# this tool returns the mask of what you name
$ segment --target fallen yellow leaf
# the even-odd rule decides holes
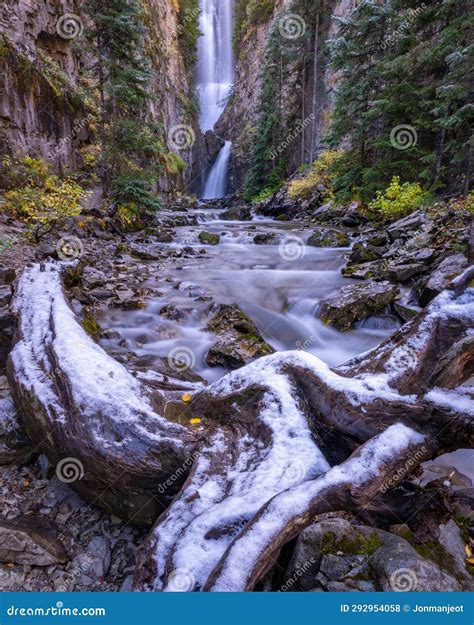
[[[474,555],[471,547],[470,544],[466,544],[465,546],[465,550],[466,554],[468,557],[472,557]]]
[[[184,393],[182,397],[182,401],[187,403],[191,401],[192,397],[191,393]]]
[[[193,425],[197,425],[201,423],[201,419],[199,418],[194,418],[190,420],[190,423]]]

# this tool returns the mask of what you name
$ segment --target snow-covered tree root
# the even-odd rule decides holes
[[[197,434],[162,418],[166,392],[149,389],[93,343],[76,320],[64,297],[57,265],[28,268],[18,285],[14,308],[18,324],[16,342],[8,368],[15,401],[27,433],[58,467],[65,458],[79,459],[84,476],[71,484],[87,499],[126,518],[145,523],[158,519],[141,551],[136,574],[137,590],[230,590],[251,589],[271,565],[283,545],[312,520],[314,515],[329,509],[351,509],[366,504],[383,485],[384,491],[428,458],[472,443],[474,403],[463,383],[473,372],[474,289],[468,287],[474,272],[469,270],[412,322],[372,352],[335,371],[306,352],[287,352],[266,357],[230,374],[203,391],[196,388],[190,411],[201,418],[205,429]],[[168,509],[159,516],[163,505],[176,493],[186,476],[186,481]]]

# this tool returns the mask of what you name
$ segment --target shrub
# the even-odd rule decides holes
[[[62,226],[67,218],[80,215],[82,210],[80,201],[85,194],[85,190],[71,178],[61,179],[57,176],[52,174],[44,161],[28,157],[23,159],[4,159],[3,167],[11,165],[12,170],[22,183],[21,187],[4,192],[0,207],[14,217],[26,222],[36,241],[56,228]]]
[[[426,202],[430,195],[429,193],[423,190],[419,183],[400,183],[400,177],[394,176],[388,188],[384,191],[377,191],[375,199],[369,205],[369,209],[389,220],[403,217],[413,212]]]
[[[316,191],[319,187],[323,187],[322,196],[323,200],[331,199],[333,195],[334,166],[344,153],[338,150],[329,150],[322,153],[309,169],[307,175],[303,178],[299,180],[295,180],[290,183],[288,193],[291,199],[309,199]]]

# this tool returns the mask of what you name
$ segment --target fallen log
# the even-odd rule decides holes
[[[252,589],[297,527],[301,528],[328,505],[320,498],[329,488],[331,509],[351,509],[369,500],[382,481],[389,489],[426,459],[472,443],[474,403],[467,389],[457,388],[455,377],[461,376],[460,384],[472,374],[472,330],[474,314],[474,290],[468,286],[472,276],[469,271],[430,304],[426,311],[369,354],[334,371],[316,357],[298,351],[270,355],[230,374],[202,391],[197,386],[187,386],[196,395],[188,409],[201,419],[205,429],[198,433],[163,418],[169,388],[151,387],[118,364],[87,336],[70,309],[61,285],[61,265],[51,263],[26,269],[18,284],[13,309],[16,321],[15,346],[9,359],[8,376],[19,417],[30,439],[61,470],[65,460],[74,460],[80,478],[70,483],[83,497],[125,519],[146,524],[158,520],[141,550],[134,585],[141,590]],[[255,531],[261,535],[260,546],[248,560],[235,556]],[[291,493],[306,493],[298,508],[292,509]],[[277,523],[274,507],[290,507]],[[357,466],[367,471],[355,480]],[[395,432],[399,445],[388,445]],[[229,568],[237,567],[229,578]]]

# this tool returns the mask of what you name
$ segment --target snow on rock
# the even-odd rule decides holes
[[[31,388],[42,404],[53,407],[58,420],[64,424],[67,418],[63,405],[59,401],[53,385],[54,361],[61,373],[65,374],[74,403],[86,417],[90,418],[94,428],[93,435],[103,440],[105,446],[118,443],[115,439],[112,443],[101,434],[101,416],[106,415],[121,424],[127,424],[139,431],[144,418],[161,426],[172,434],[184,431],[183,427],[169,422],[154,411],[138,380],[127,371],[125,367],[107,355],[105,351],[92,340],[77,321],[64,296],[61,283],[60,270],[56,263],[45,264],[44,272],[38,264],[24,273],[19,283],[13,310],[22,313],[20,331],[22,338],[14,347],[11,356],[17,375],[26,386]],[[162,434],[149,429],[145,433],[159,438]],[[127,444],[126,438],[119,444]]]
[[[333,467],[321,477],[304,483],[289,489],[274,497],[265,507],[255,522],[250,524],[233,542],[227,554],[223,567],[212,588],[213,591],[245,591],[248,575],[261,553],[291,519],[305,513],[313,500],[330,487],[349,482],[354,486],[362,484],[378,474],[385,462],[409,446],[423,442],[424,436],[401,424],[395,424],[363,446],[358,454],[341,465]]]

